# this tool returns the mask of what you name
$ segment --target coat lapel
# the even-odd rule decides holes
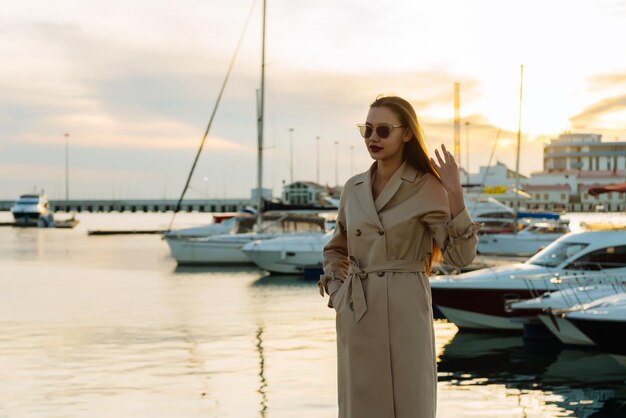
[[[374,203],[371,190],[371,175],[376,166],[376,162],[369,168],[369,170],[361,174],[359,179],[355,182],[355,186],[357,186],[355,195],[361,207],[369,219],[380,228],[382,228],[382,224],[378,216]]]
[[[410,164],[405,161],[393,174],[388,183],[374,202],[377,213],[381,211],[397,193],[403,181],[413,182],[416,178],[417,172]],[[370,196],[371,194],[371,186],[370,188]]]

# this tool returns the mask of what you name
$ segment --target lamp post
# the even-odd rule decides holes
[[[469,166],[469,127],[470,123],[471,122],[467,121],[465,122],[466,132],[466,181],[468,185],[470,183]]]
[[[339,142],[337,141],[334,142],[335,146],[335,185],[337,186],[339,185],[338,176],[338,146]]]
[[[294,128],[289,128],[290,138],[290,182],[292,185],[294,181],[293,174],[293,134]]]
[[[351,172],[350,170],[351,176],[354,175],[354,161],[353,156],[354,146],[350,146],[350,150],[351,168]]]
[[[320,143],[320,137],[318,136],[316,136],[316,180],[317,184],[320,184],[320,180],[319,173],[320,175],[319,157],[319,153],[320,147],[319,149]]]
[[[70,210],[69,209],[69,151],[68,147],[69,137],[69,133],[65,133],[64,135],[65,141],[65,193],[66,207],[66,211]]]

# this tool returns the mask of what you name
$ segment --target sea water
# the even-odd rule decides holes
[[[283,417],[306,418],[336,417],[336,347],[333,310],[327,307],[314,282],[295,276],[273,276],[253,267],[229,268],[178,268],[160,235],[87,236],[88,229],[151,229],[167,227],[172,214],[77,214],[82,223],[72,230],[1,227],[0,232],[0,418],[51,417],[186,417]],[[438,417],[547,417],[626,416],[626,369],[614,356],[594,350],[567,348],[554,344],[528,345],[520,335],[465,333],[443,320],[435,323],[439,375]],[[178,214],[174,227],[209,223],[210,214]],[[580,220],[595,221],[609,218],[626,221],[622,214],[569,214],[575,231]],[[0,221],[10,220],[7,212],[0,214]]]

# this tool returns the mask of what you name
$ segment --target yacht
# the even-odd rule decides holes
[[[255,263],[259,267],[272,273],[289,274],[299,274],[303,273],[304,269],[310,267],[321,267],[323,263],[323,248],[331,239],[333,232],[332,230],[324,234],[320,233],[307,236],[283,236],[266,240],[255,240],[245,245],[242,249],[246,256]]]
[[[518,301],[513,301],[508,304],[509,309],[526,312],[529,318],[544,312],[567,311],[592,302],[600,298],[620,293],[626,291],[626,274],[622,273],[620,278],[610,274],[604,273],[599,275],[583,275],[581,280],[577,275],[571,278],[576,281],[571,285],[573,286],[552,292],[547,292],[535,298]],[[561,277],[553,281],[559,283],[565,280]],[[589,282],[583,285],[579,282]]]
[[[621,338],[626,334],[626,293],[609,296],[598,300],[583,309],[565,314],[565,318],[570,322],[592,341],[596,346],[612,354],[626,355],[626,346]]]
[[[477,249],[480,254],[499,255],[513,255],[530,256],[535,254],[558,238],[570,232],[568,220],[560,220],[556,221],[529,221],[523,229],[516,233],[506,233],[482,234],[477,245]]]
[[[594,343],[567,320],[565,319],[563,314],[572,311],[584,309],[598,299],[626,292],[626,273],[621,273],[621,278],[604,273],[595,277],[585,276],[585,281],[594,282],[593,284],[580,285],[581,280],[576,277],[572,277],[571,283],[566,284],[567,288],[553,292],[547,292],[538,297],[532,299],[510,303],[510,309],[527,313],[524,323],[533,324],[544,324],[563,344],[578,345],[594,345]],[[560,277],[557,282],[567,282],[567,279]]]
[[[513,232],[514,213],[513,209],[491,197],[480,196],[474,196],[471,194],[466,194],[465,199],[465,203],[468,211],[474,222],[483,223],[483,227],[479,231],[480,234],[485,234],[505,232]]]
[[[265,212],[263,216],[263,224],[260,231],[255,231],[256,216],[238,216],[232,227],[230,233],[210,236],[200,237],[171,236],[166,238],[172,255],[179,265],[241,265],[254,264],[242,251],[242,247],[246,244],[256,240],[265,240],[288,234],[295,236],[303,236],[319,234],[326,232],[325,219],[317,214],[299,213],[275,213]]]
[[[585,275],[595,277],[599,274],[606,273],[608,277],[616,277],[618,281],[621,274],[626,272],[626,233],[619,231],[592,231],[566,234],[523,263],[518,263],[473,271],[454,276],[437,276],[430,279],[433,303],[449,321],[454,323],[460,328],[495,330],[521,330],[524,324],[516,318],[527,316],[526,313],[510,309],[506,301],[530,299],[550,291],[563,290],[559,286],[559,276],[577,276],[581,284],[585,284]]]
[[[613,300],[615,296],[625,292],[606,291],[608,292],[593,292],[599,297],[588,303],[576,304],[568,308],[562,309],[547,309],[542,313],[538,315],[538,319],[564,344],[571,345],[594,346],[595,342],[591,339],[571,322],[566,318],[566,314],[571,312],[592,309],[604,304],[607,301]]]
[[[53,216],[50,210],[50,206],[46,196],[43,192],[39,194],[22,194],[11,209],[16,225],[21,226],[52,226],[54,222]]]

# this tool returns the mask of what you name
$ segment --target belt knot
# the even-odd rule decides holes
[[[349,260],[350,263],[348,273],[348,277],[350,289],[351,307],[353,308],[355,316],[355,322],[359,322],[367,310],[367,305],[363,287],[362,280],[367,278],[370,273],[377,272],[425,272],[425,261],[417,260],[392,260],[385,263],[371,265],[365,268],[361,267],[359,262],[354,256],[350,255]]]

